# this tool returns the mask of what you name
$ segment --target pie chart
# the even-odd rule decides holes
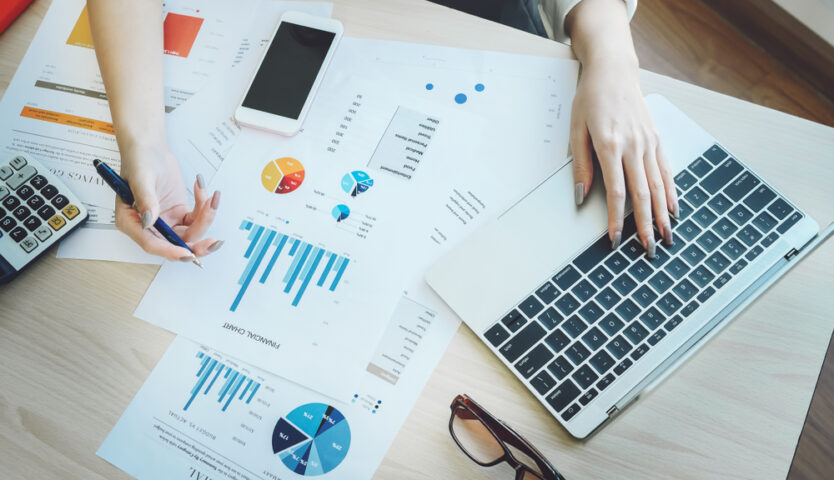
[[[269,191],[278,194],[287,194],[297,189],[302,183],[305,177],[305,171],[303,165],[296,159],[289,157],[282,157],[272,161],[265,166],[262,172],[261,181],[264,187]]]
[[[295,473],[305,476],[316,476],[328,473],[337,467],[346,457],[350,444],[350,429],[344,415],[334,407],[321,403],[309,403],[296,408],[287,415],[279,419],[273,432],[272,441],[273,452],[277,454],[286,467]]]
[[[365,171],[356,170],[344,175],[341,181],[341,186],[344,191],[354,197],[369,190],[373,185],[374,181]]]
[[[334,219],[339,222],[348,218],[350,214],[350,210],[348,206],[343,204],[339,204],[332,209],[331,213]]]

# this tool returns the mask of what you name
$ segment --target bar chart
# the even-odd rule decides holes
[[[200,366],[195,376],[197,380],[190,393],[190,398],[182,409],[186,411],[200,395],[201,391],[203,396],[207,396],[216,384],[220,389],[217,394],[217,403],[222,404],[221,411],[225,411],[234,400],[242,401],[246,404],[250,404],[258,390],[261,384],[234,368],[201,351],[195,356],[200,360]]]
[[[283,255],[293,258],[282,278],[283,287],[282,291],[291,298],[291,306],[297,307],[311,283],[318,287],[325,288],[332,292],[336,290],[345,273],[350,259],[304,241],[300,239],[291,237],[272,229],[243,220],[238,230],[249,233],[247,238],[249,242],[243,256],[248,261],[237,283],[240,288],[229,310],[235,313],[252,282],[260,271],[257,283],[265,285],[275,267]]]

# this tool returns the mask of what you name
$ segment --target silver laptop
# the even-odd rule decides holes
[[[637,238],[633,217],[627,215],[621,247],[612,252],[608,238],[605,199],[598,171],[594,189],[581,207],[574,207],[572,167],[568,164],[433,265],[427,274],[428,283],[574,437],[585,438],[684,360],[832,231],[831,227],[822,235],[817,224],[661,95],[649,95],[647,101],[674,173],[680,200],[680,219],[672,222],[676,243],[670,248],[658,241],[656,258],[648,260]]]

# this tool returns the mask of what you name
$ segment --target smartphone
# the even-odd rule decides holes
[[[236,121],[240,124],[290,136],[298,132],[343,32],[343,25],[336,19],[318,17],[298,12],[286,12],[280,19],[270,44],[266,49],[235,114]]]

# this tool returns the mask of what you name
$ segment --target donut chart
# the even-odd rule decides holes
[[[265,189],[273,193],[280,194],[285,194],[290,193],[300,187],[305,177],[305,171],[303,165],[296,159],[289,157],[283,157],[274,160],[267,164],[262,171],[261,182]]]
[[[350,444],[350,429],[347,421],[342,413],[334,407],[321,403],[310,403],[298,407],[279,419],[273,432],[272,441],[272,448],[286,467],[295,473],[305,476],[316,476],[325,474],[336,468],[346,458]]]

